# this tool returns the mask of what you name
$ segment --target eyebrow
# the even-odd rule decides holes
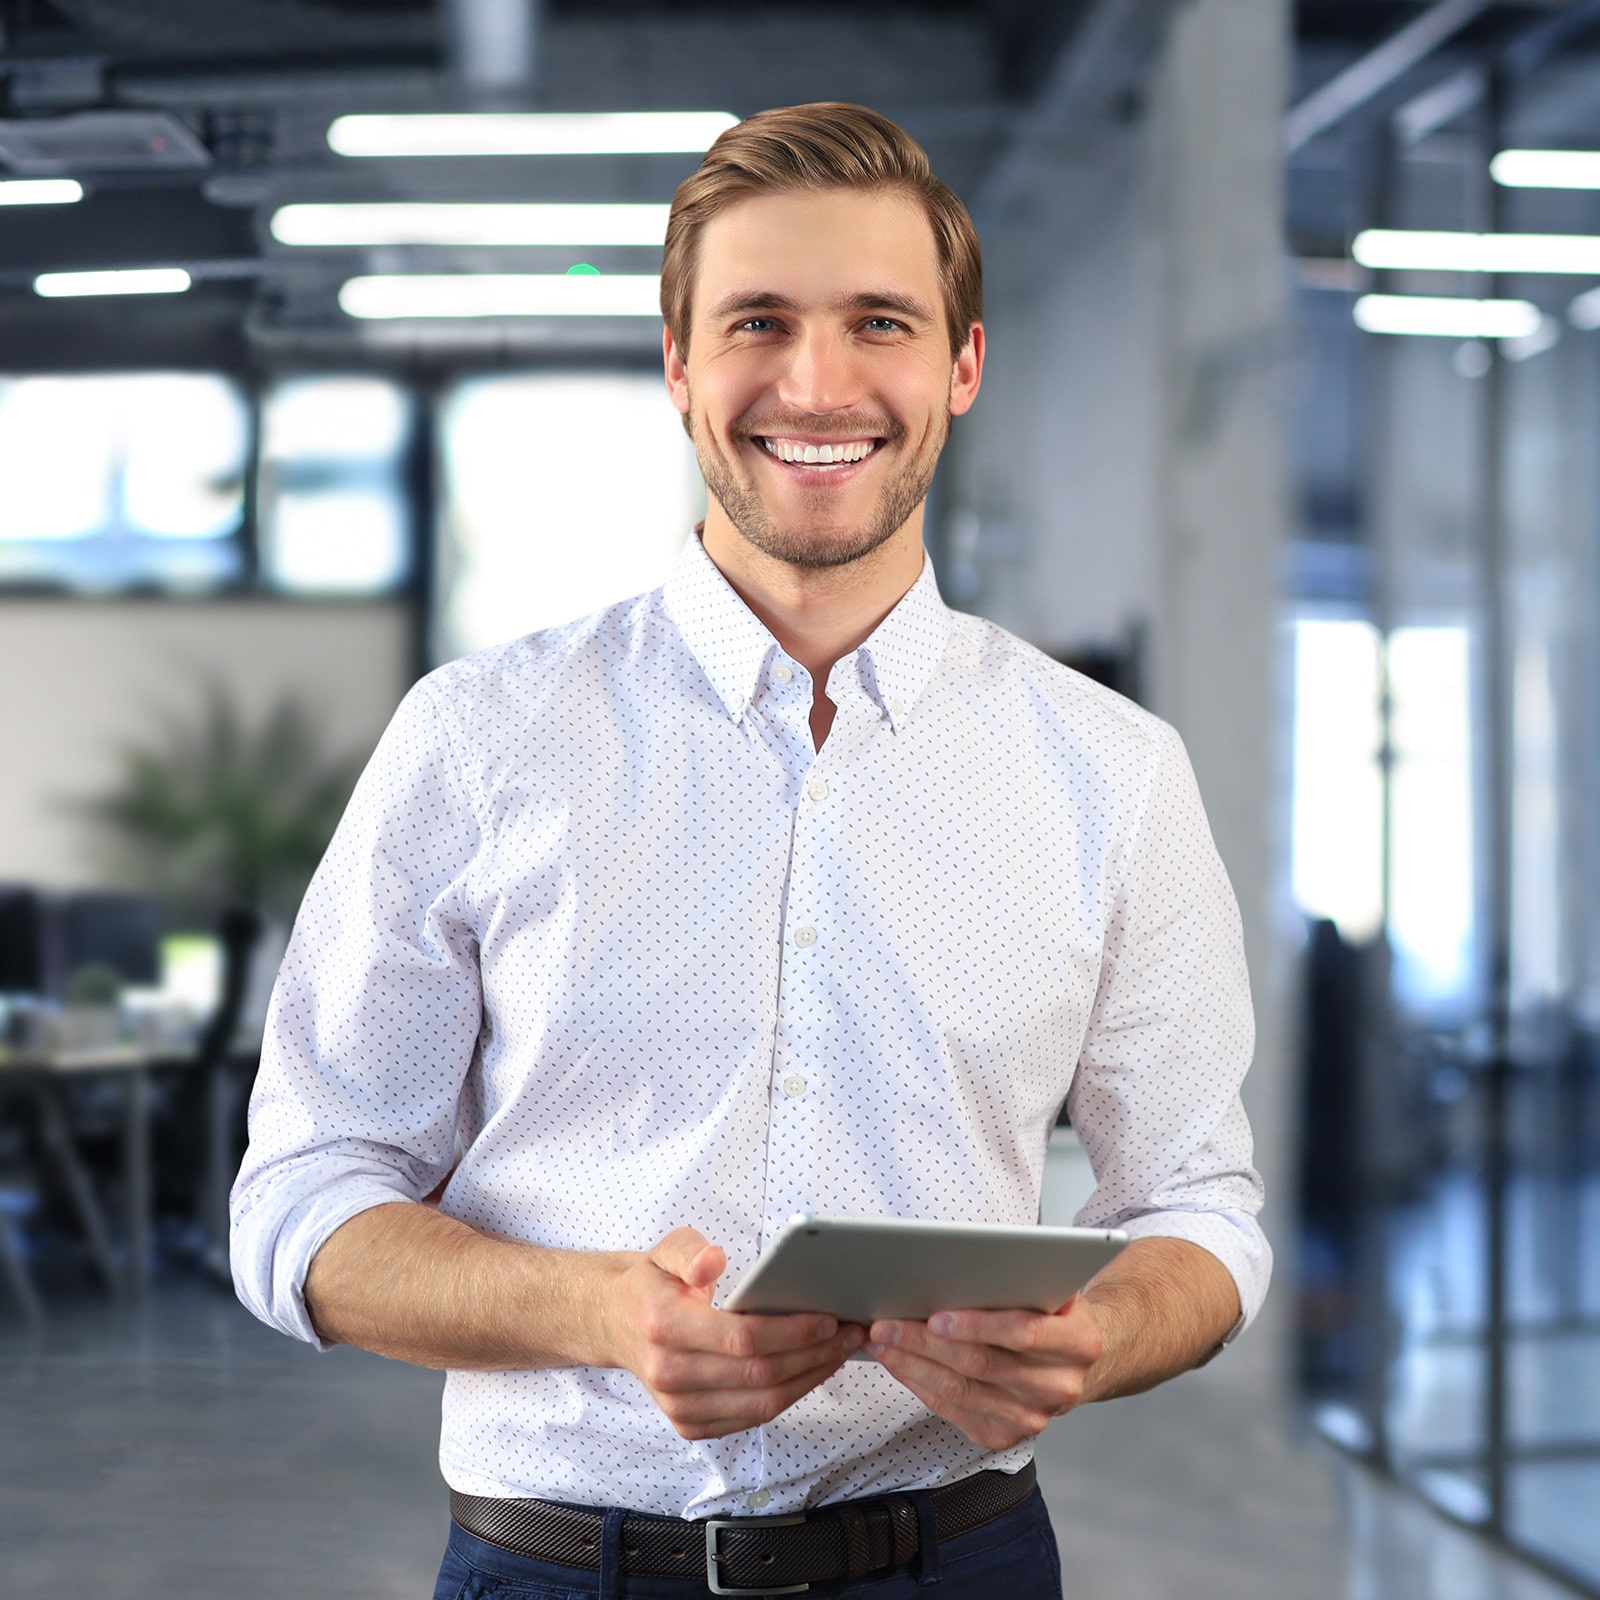
[[[910,320],[931,323],[936,320],[935,313],[917,298],[895,291],[861,291],[832,301],[827,309],[839,312],[893,312]],[[799,312],[802,308],[798,302],[772,291],[737,290],[726,296],[712,307],[708,315],[715,320],[742,313],[746,314],[770,311]]]

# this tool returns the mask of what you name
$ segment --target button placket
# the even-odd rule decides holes
[[[771,1136],[766,1226],[770,1233],[796,1215],[816,1208],[816,1131],[811,1111],[816,1089],[810,1069],[817,1059],[812,1037],[817,1021],[817,995],[825,989],[827,924],[817,913],[826,910],[825,834],[807,816],[814,804],[810,786],[822,778],[809,751],[810,760],[795,773],[789,876],[786,892],[787,922],[780,982],[780,1004],[783,1023],[776,1040],[770,1083]]]

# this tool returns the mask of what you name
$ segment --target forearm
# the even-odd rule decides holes
[[[726,1266],[726,1254],[689,1226],[675,1229],[647,1252],[584,1252],[542,1248],[488,1235],[421,1204],[395,1203],[360,1212],[329,1236],[312,1260],[305,1284],[306,1304],[319,1335],[423,1366],[473,1370],[515,1370],[586,1365],[624,1368],[638,1377],[681,1437],[716,1438],[767,1423],[833,1373],[861,1343],[861,1332],[819,1315],[744,1316],[713,1309],[713,1287]]]
[[[1087,1374],[1083,1400],[1100,1401],[1147,1390],[1204,1362],[1238,1320],[1241,1302],[1232,1275],[1212,1253],[1183,1239],[1154,1237],[1133,1240],[1086,1286],[1081,1299],[1088,1302],[1103,1333],[1103,1348]]]
[[[404,1202],[377,1206],[359,1213],[336,1230],[315,1254],[305,1280],[305,1300],[313,1324],[322,1337],[425,1367],[479,1370],[511,1370],[614,1362],[600,1317],[627,1259],[620,1253],[552,1250],[488,1235],[425,1205]]]

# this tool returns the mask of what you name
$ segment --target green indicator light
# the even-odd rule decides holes
[[[599,269],[587,263],[580,262],[568,268],[565,275],[576,276],[600,275]]]

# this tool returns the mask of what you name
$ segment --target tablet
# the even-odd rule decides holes
[[[1127,1243],[1127,1234],[1117,1230],[930,1222],[914,1220],[806,1215],[787,1222],[723,1305],[725,1310],[747,1312],[827,1311],[840,1321],[867,1324],[878,1318],[925,1319],[939,1309],[1025,1309],[1054,1313]]]

